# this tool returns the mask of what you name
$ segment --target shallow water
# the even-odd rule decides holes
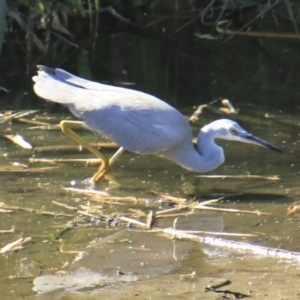
[[[283,149],[284,153],[280,154],[266,149],[245,144],[219,141],[225,147],[226,163],[207,175],[240,175],[279,176],[281,180],[268,180],[261,178],[206,178],[187,171],[166,160],[150,156],[144,157],[125,152],[113,168],[114,183],[102,181],[94,188],[118,197],[140,197],[139,202],[93,202],[89,196],[64,190],[64,187],[92,188],[81,182],[92,175],[95,169],[85,167],[84,163],[63,163],[57,164],[29,163],[29,158],[93,158],[88,152],[63,151],[34,153],[30,150],[25,150],[4,139],[0,140],[1,145],[0,166],[6,166],[14,162],[27,164],[29,169],[40,167],[56,167],[47,171],[34,173],[1,172],[1,201],[7,205],[33,209],[31,211],[15,210],[11,213],[0,213],[1,230],[15,228],[14,233],[0,233],[0,248],[22,237],[32,237],[33,241],[27,244],[19,251],[3,254],[0,275],[1,299],[80,299],[85,298],[94,299],[130,299],[138,295],[140,299],[165,299],[168,295],[175,299],[215,299],[221,295],[214,292],[205,292],[205,287],[228,279],[233,283],[220,289],[251,295],[255,299],[299,299],[299,261],[263,257],[189,241],[173,240],[158,233],[104,223],[75,228],[63,234],[64,250],[85,251],[86,255],[75,263],[76,253],[60,252],[61,241],[55,238],[72,218],[65,216],[52,216],[40,214],[38,210],[75,215],[75,213],[52,204],[52,200],[74,206],[99,204],[104,214],[111,215],[115,213],[130,216],[129,208],[138,209],[146,213],[174,207],[169,203],[161,201],[160,193],[200,201],[224,197],[217,207],[263,211],[272,215],[262,215],[205,211],[200,210],[187,217],[179,217],[176,229],[247,233],[258,233],[258,237],[222,238],[293,251],[300,251],[299,234],[300,219],[297,213],[287,216],[286,208],[299,199],[299,178],[300,174],[299,147],[299,117],[274,112],[266,119],[265,112],[248,108],[234,118],[246,129]],[[0,128],[3,132],[18,133],[35,146],[70,144],[74,143],[56,130],[41,130],[30,125],[2,123]],[[158,219],[156,226],[161,228],[172,227],[174,218]],[[208,113],[194,127],[196,133],[197,127],[219,117]],[[79,133],[91,141],[97,142],[99,138],[87,130]],[[76,277],[52,277],[59,270]],[[37,115],[48,117],[54,122],[67,116]],[[179,276],[196,272],[195,278],[183,278]],[[116,275],[118,271],[125,273],[124,277]],[[33,286],[43,294],[32,290]],[[105,150],[109,156],[112,150]],[[68,261],[68,267],[62,267]]]

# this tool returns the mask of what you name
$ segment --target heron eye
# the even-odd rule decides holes
[[[230,131],[231,134],[237,134],[237,130],[233,128],[231,128]]]

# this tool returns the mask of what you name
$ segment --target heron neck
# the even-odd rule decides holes
[[[218,167],[224,163],[225,159],[224,152],[223,148],[216,144],[215,141],[215,133],[213,132],[208,132],[201,130],[198,135],[197,148],[198,151],[201,156],[203,165],[207,168],[207,171],[210,171]]]
[[[224,155],[223,148],[217,145],[215,142],[213,134],[200,131],[198,138],[197,145],[195,146],[190,142],[184,145],[180,145],[177,149],[171,149],[173,150],[160,156],[162,156],[173,161],[179,165],[191,171],[198,172],[207,172],[212,170],[216,168],[221,165],[224,161]]]

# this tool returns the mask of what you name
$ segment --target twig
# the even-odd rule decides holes
[[[16,210],[32,212],[39,214],[55,216],[73,217],[75,216],[73,215],[65,214],[61,213],[57,213],[48,211],[34,209],[30,208],[26,208],[15,206],[11,206],[4,204],[6,203],[0,202],[0,208],[10,209],[12,210]]]
[[[90,195],[104,196],[108,196],[108,193],[107,192],[92,190],[85,189],[73,188],[63,188],[64,190],[72,192],[85,194]]]
[[[226,249],[231,249],[240,253],[249,253],[263,256],[264,257],[271,257],[279,259],[289,259],[300,261],[300,252],[296,252],[260,246],[250,244],[236,241],[226,240],[220,238],[208,237],[200,237],[196,235],[191,234],[187,234],[183,231],[175,230],[171,228],[168,228],[163,230],[164,233],[178,239],[185,239],[194,241],[206,244],[217,247],[228,248]]]
[[[200,118],[198,118],[200,114],[202,114],[203,109],[209,106],[206,104],[203,105],[201,105],[197,107],[196,111],[194,111],[194,112],[188,120],[188,121],[193,123],[199,119]]]
[[[136,225],[143,228],[147,228],[147,227],[146,223],[127,217],[123,216],[119,218],[119,219],[128,223]]]
[[[62,243],[59,248],[60,252],[63,253],[71,254],[84,255],[86,254],[86,251],[79,251],[73,250],[67,251],[63,249],[64,244]]]
[[[78,193],[80,193],[91,196],[95,196],[99,198],[91,198],[91,201],[109,201],[110,203],[114,203],[111,201],[115,201],[116,204],[120,205],[120,203],[118,203],[118,201],[135,202],[135,203],[141,201],[145,202],[145,199],[143,198],[127,197],[123,197],[109,196],[108,193],[102,191],[90,190],[86,189],[70,188],[63,188],[64,190],[73,192]]]
[[[40,159],[34,158],[30,158],[29,161],[31,163],[46,163],[50,164],[63,163],[69,163],[80,162],[87,163],[89,161],[99,161],[99,159],[46,159],[42,158]]]
[[[155,216],[155,219],[172,218],[179,217],[182,217],[180,216],[186,217],[194,213],[192,212],[188,212],[186,213],[181,213],[173,214],[169,214],[159,215]]]
[[[0,90],[1,90],[8,93],[11,91],[7,89],[1,86],[0,85]]]
[[[195,177],[201,178],[216,179],[220,178],[223,179],[231,178],[242,179],[256,179],[273,180],[280,180],[280,177],[277,175],[268,176],[252,175],[196,175]]]
[[[32,168],[28,168],[27,166],[21,165],[15,166],[17,165],[11,165],[7,166],[0,166],[0,173],[39,173],[51,170],[58,168],[56,167],[50,167]]]
[[[188,200],[185,198],[181,198],[168,195],[155,192],[156,191],[151,191],[152,194],[157,195],[162,198],[167,201],[173,201],[171,202],[182,204],[180,203],[184,203]]]
[[[221,102],[222,105],[226,107],[224,108],[220,108],[220,111],[227,114],[237,114],[238,112],[238,110],[236,110],[228,99],[222,99]]]
[[[34,147],[34,152],[48,152],[65,151],[83,152],[83,149],[81,145],[56,145],[54,146],[42,146]],[[61,161],[61,159],[57,159],[45,160],[43,161],[43,159],[37,160],[39,159],[33,159],[33,162],[44,162],[51,161],[51,162],[56,161]]]
[[[79,209],[76,207],[72,206],[62,203],[58,202],[53,200],[52,202],[53,204],[58,206],[61,207],[74,211],[76,211]]]
[[[14,211],[7,209],[0,209],[0,213],[11,213]]]
[[[25,141],[23,137],[21,135],[17,134],[18,135],[4,135],[4,137],[8,139],[14,143],[18,145],[24,149],[32,149],[33,147],[29,142]]]
[[[182,205],[184,206],[179,206],[174,208],[168,209],[161,211],[157,211],[156,214],[157,216],[168,213],[173,212],[181,211],[182,210],[187,209],[191,206],[189,205]]]
[[[223,34],[237,35],[255,38],[264,38],[285,39],[293,39],[295,40],[300,39],[300,34],[294,33],[286,33],[274,32],[248,31],[244,31],[242,30],[236,31],[225,28],[221,28],[220,24],[221,25],[223,25],[229,22],[228,20],[223,20],[218,23],[216,27],[217,32]]]
[[[14,251],[22,249],[24,244],[32,241],[32,238],[30,237],[23,238],[23,237],[13,242],[8,244],[0,249],[0,253],[3,254],[10,251]]]
[[[51,125],[50,123],[46,123],[46,122],[39,121],[23,118],[12,117],[12,120],[15,121],[22,123],[33,125],[42,126],[47,126]]]
[[[219,202],[219,201],[224,199],[224,197],[221,197],[217,199],[213,199],[201,202],[200,204],[203,206],[215,204],[215,203]]]
[[[13,226],[11,229],[7,230],[0,230],[0,233],[12,233],[16,230],[15,229]]]
[[[196,205],[194,204],[190,205],[190,208],[193,209],[209,210],[216,211],[226,212],[235,213],[256,214],[257,215],[271,215],[270,213],[266,213],[255,210],[256,211],[243,210],[235,209],[231,209],[221,208],[211,207],[203,205],[201,203]]]
[[[76,212],[78,213],[78,214],[86,216],[93,219],[100,219],[101,217],[102,216],[92,214],[85,211],[80,211],[82,210]]]
[[[88,151],[80,145],[55,145],[53,146],[42,146],[34,147],[34,151],[37,152],[47,152],[66,151],[77,151],[81,152]],[[99,148],[112,149],[119,148],[119,146],[115,143],[90,143],[91,146]],[[86,162],[95,161],[99,161],[99,159],[85,159],[87,160],[82,159],[81,161],[88,161]],[[60,161],[59,159],[55,160],[55,159],[51,161]]]
[[[220,232],[202,231],[197,231],[185,230],[181,230],[179,231],[185,234],[200,234],[207,235],[220,236],[224,236],[241,237],[255,237],[259,236],[258,234],[236,233],[224,232]],[[174,230],[176,229],[174,228],[173,228]]]

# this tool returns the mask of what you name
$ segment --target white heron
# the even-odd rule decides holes
[[[110,165],[126,150],[143,155],[156,155],[170,160],[190,171],[203,172],[211,171],[221,165],[225,159],[223,148],[216,144],[215,139],[223,139],[255,144],[280,152],[282,151],[273,145],[250,134],[235,122],[228,119],[219,119],[201,128],[195,146],[192,142],[192,132],[189,123],[181,113],[165,102],[151,95],[142,92],[89,81],[73,75],[61,69],[54,69],[44,66],[38,66],[38,75],[33,77],[34,83],[34,90],[37,95],[44,99],[59,103],[67,107],[77,117],[83,122],[63,120],[60,124],[61,130],[91,152],[102,162],[98,170],[93,177],[93,181],[97,182],[108,170]],[[82,127],[82,125],[117,143],[121,147],[113,157],[109,160],[100,152],[76,134],[72,129]]]

